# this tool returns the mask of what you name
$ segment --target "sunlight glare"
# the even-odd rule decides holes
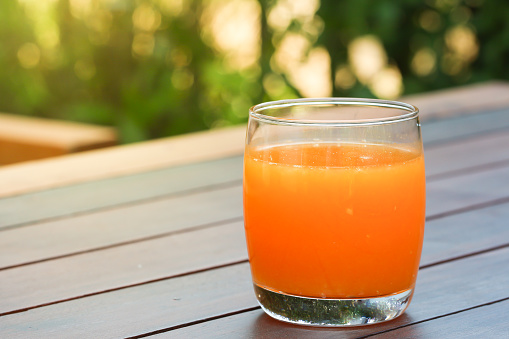
[[[463,25],[459,25],[447,31],[445,38],[446,44],[449,49],[458,57],[467,62],[471,62],[477,57],[479,49],[479,44],[477,40],[476,36],[472,29],[467,26]]]
[[[309,55],[306,61],[302,63],[292,72],[291,76],[293,85],[295,86],[304,97],[327,97],[332,94],[332,90],[330,64],[330,56],[327,50],[322,47],[316,47],[310,51]]]
[[[88,15],[91,11],[92,5],[91,0],[69,0],[70,10],[72,16],[78,19],[82,19]]]
[[[278,71],[285,72],[289,72],[293,68],[294,68],[304,59],[305,55],[310,47],[310,43],[308,39],[302,35],[296,33],[288,32],[281,41],[277,47],[273,57],[275,62],[274,61],[274,65]]]
[[[146,3],[141,3],[134,11],[132,17],[133,24],[134,28],[140,31],[153,32],[158,29],[161,23],[161,14],[154,8],[150,5]]]
[[[403,91],[402,78],[401,72],[399,70],[396,66],[388,66],[376,74],[371,83],[370,88],[375,95],[379,98],[388,99],[395,99],[399,97]]]
[[[166,15],[171,17],[175,17],[180,15],[183,12],[184,8],[184,0],[159,0],[159,6],[162,12]]]
[[[208,2],[201,19],[203,36],[204,40],[209,44],[224,55],[227,66],[237,70],[241,70],[255,65],[258,60],[260,53],[260,24],[259,19],[261,10],[256,0],[214,0]]]
[[[292,20],[297,19],[302,22],[311,22],[320,5],[320,0],[279,0],[270,10],[267,18],[269,26],[275,30],[282,31],[286,30]]]
[[[27,15],[33,22],[34,33],[40,47],[47,50],[53,49],[59,46],[60,42],[60,30],[58,25],[54,19],[58,0],[39,1],[35,0],[18,0],[23,7]]]
[[[372,77],[382,70],[387,63],[387,56],[381,41],[376,37],[371,35],[367,35],[356,38],[348,44],[348,55],[350,63],[354,72],[361,83],[365,84],[369,83]]]
[[[436,66],[436,55],[434,51],[430,48],[422,48],[417,51],[412,59],[411,64],[411,68],[414,73],[420,76],[426,76],[430,74],[435,70]]]

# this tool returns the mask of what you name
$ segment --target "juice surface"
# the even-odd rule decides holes
[[[424,228],[425,206],[425,185],[424,160],[421,153],[381,145],[329,144],[294,144],[261,148],[248,147],[245,152],[244,173],[244,217],[249,256],[254,283],[262,287],[289,294],[321,298],[358,298],[389,295],[414,287],[420,258]]]

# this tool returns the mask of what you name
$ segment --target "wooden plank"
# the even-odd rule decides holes
[[[244,146],[245,126],[241,126],[195,133],[157,140],[76,154],[50,159],[41,160],[36,163],[24,163],[5,166],[0,168],[0,197],[12,196],[30,192],[82,182],[114,177],[173,166],[210,160],[242,154]]]
[[[0,314],[35,306],[95,293],[162,279],[205,269],[247,260],[247,254],[242,222],[234,222],[218,226],[205,228],[199,231],[179,233],[142,243],[136,243],[47,262],[8,270],[0,271],[0,280],[2,284],[0,291]],[[37,277],[36,281],[29,277]]]
[[[504,315],[509,314],[509,300],[503,301],[476,308],[463,312],[446,316],[436,319],[418,324],[405,327],[377,335],[377,338],[383,339],[394,338],[442,338],[446,337],[451,338],[470,338],[474,339],[483,338],[509,338],[509,323]]]
[[[72,122],[62,121],[0,113],[0,165],[10,164],[24,161],[41,159],[56,156],[87,150],[111,146],[117,144],[117,137],[116,132],[113,128]]]
[[[509,85],[507,82],[495,81],[442,90],[404,97],[401,100],[417,106],[420,111],[420,115],[424,121],[426,120],[441,119],[448,117],[475,113],[484,110],[495,110],[500,108],[509,106]]]
[[[483,135],[491,133],[502,132],[509,135],[509,109],[505,108],[500,110],[492,111],[482,111],[477,114],[473,114],[468,116],[460,116],[442,120],[426,121],[422,123],[423,142],[426,150],[436,146],[441,147],[444,143],[455,142],[461,142],[466,138]]]
[[[499,132],[466,139],[461,142],[449,143],[443,144],[438,147],[425,148],[426,175],[428,180],[434,180],[444,176],[458,175],[462,172],[477,170],[483,170],[478,167],[489,166],[498,166],[498,164],[506,164],[509,160],[509,133],[503,132]]]
[[[113,337],[123,337],[140,335],[243,310],[247,310],[257,306],[252,291],[248,263],[227,267],[88,297],[0,317],[0,335],[11,338],[30,338],[50,336],[61,333],[71,336]],[[413,301],[406,315],[388,323],[361,328],[345,329],[340,332],[346,337],[365,335],[455,312],[508,297],[509,271],[509,248],[494,251],[428,268],[420,272]],[[249,322],[232,322],[226,329],[223,319],[205,322],[200,327],[190,326],[168,333],[184,337],[208,337],[215,335],[218,326],[231,337],[280,337],[284,336],[295,337],[306,335],[310,338],[317,337],[337,337],[337,330],[325,330],[287,325],[273,321],[252,312],[239,314],[231,317],[251,316]]]
[[[435,180],[427,184],[427,198],[426,215],[430,218],[432,218],[471,206],[501,199],[506,199],[509,195],[509,167],[506,165],[505,167],[493,168],[480,172],[467,173],[463,175],[451,178]]]
[[[0,230],[37,221],[54,218],[108,208],[117,205],[124,204],[187,192],[192,193],[199,189],[206,190],[226,184],[231,184],[242,179],[242,157],[230,157],[203,163],[168,168],[156,171],[145,172],[132,175],[91,182],[32,193],[28,195],[24,195],[0,199]]]
[[[187,195],[183,197],[172,197],[109,210],[42,223],[36,226],[29,226],[3,231],[0,240],[0,267],[17,265],[27,261],[39,260],[92,250],[163,235],[173,232],[234,219],[240,220],[242,216],[242,200],[241,186]]]
[[[3,231],[0,240],[0,267],[5,267],[111,246],[197,226],[207,223],[213,223],[242,217],[241,185],[237,185],[229,188],[225,188],[178,197],[171,197],[77,216],[44,222],[38,224]],[[433,218],[454,210],[509,197],[509,171],[507,166],[501,168],[489,169],[479,173],[471,173],[445,180],[438,180],[428,183],[427,216]],[[55,234],[59,237],[48,237],[47,234]],[[21,243],[18,239],[25,239]]]
[[[41,220],[60,217],[128,203],[177,193],[202,187],[240,181],[242,177],[242,157],[238,156],[201,163],[174,167],[126,176],[90,182],[17,196],[0,199],[0,230]],[[431,133],[431,138],[425,138],[426,161],[426,170],[429,180],[433,180],[435,175],[455,175],[454,171],[468,169],[509,159],[509,148],[504,145],[509,144],[509,133],[502,131],[479,135],[477,126],[482,126],[482,121],[471,120],[467,123],[462,123],[464,119],[460,119],[457,123],[450,125],[448,120],[441,121],[432,126],[424,125],[425,137]],[[484,130],[495,129],[503,123],[500,115],[492,116],[493,113],[486,113],[488,121],[493,121],[492,125],[486,125]],[[461,142],[450,142],[458,139],[436,139],[441,135],[450,135],[450,138],[460,138]],[[504,111],[503,117],[509,126],[509,111]],[[430,140],[434,147],[428,148],[426,140]],[[440,134],[433,134],[437,129]],[[449,133],[445,131],[457,131]],[[478,117],[472,116],[467,119]]]
[[[282,323],[271,318],[259,310],[244,313],[175,330],[160,334],[155,338],[197,338],[215,335],[236,338],[339,338],[357,338],[422,321],[506,298],[509,294],[506,287],[509,283],[509,271],[503,260],[508,260],[509,249],[497,251],[422,270],[419,274],[415,295],[409,308],[405,314],[395,320],[383,324],[364,327],[336,329],[296,326]],[[445,332],[441,332],[439,336],[429,336],[440,338],[449,337],[450,329],[445,328]],[[393,338],[407,338],[409,337],[394,335]]]
[[[256,302],[251,291],[248,265],[243,264],[171,279],[95,296],[84,298],[29,311],[0,317],[0,337],[11,338],[31,338],[58,337],[63,333],[70,338],[86,337],[91,338],[120,338],[142,333],[147,329],[156,329],[163,328],[169,324],[176,324],[188,321],[189,319],[206,317],[219,311],[220,314],[253,306]],[[88,323],[84,327],[82,321]]]
[[[428,266],[436,263],[487,250],[493,248],[497,248],[509,244],[509,227],[507,227],[507,220],[509,220],[509,202],[506,203],[474,210],[426,222],[423,248],[420,266]]]
[[[244,236],[243,223],[239,221],[192,231],[106,249],[102,250],[21,267],[0,271],[0,279],[5,287],[0,290],[0,314],[44,304],[75,298],[125,286],[131,286],[146,281],[152,281],[210,267],[223,265],[247,259]],[[427,223],[421,265],[428,266],[435,263],[507,245],[509,244],[509,229],[505,221],[509,218],[509,203],[434,220]],[[5,255],[21,252],[12,249]],[[35,275],[38,279],[32,280]]]
[[[222,157],[242,154],[245,135],[245,125],[235,127],[196,133],[114,148],[115,149],[89,152],[85,154],[68,156],[60,158],[40,161],[35,164],[20,164],[0,168],[0,182],[6,183],[0,187],[0,197],[10,196],[83,182],[142,172],[172,166],[216,159]],[[508,92],[509,84],[500,82],[493,82],[405,98],[403,99],[415,104],[421,108],[423,120],[428,120],[439,116],[464,114],[497,109],[509,106]]]
[[[99,248],[159,235],[178,229],[183,229],[209,222],[216,222],[242,217],[241,185],[235,185],[230,188],[223,188],[213,191],[199,192],[177,198],[171,196],[134,205],[129,205],[82,215],[43,222],[38,224],[3,231],[0,240],[0,268]],[[480,173],[474,172],[446,180],[438,179],[428,183],[428,195],[427,210],[428,216],[432,217],[472,205],[485,203],[493,200],[507,198],[509,194],[509,171],[507,167],[489,168]],[[48,234],[58,234],[58,238],[45,236]],[[466,158],[472,158],[466,153]],[[146,226],[139,227],[140,223]]]

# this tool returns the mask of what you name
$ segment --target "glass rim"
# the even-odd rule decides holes
[[[249,110],[249,117],[268,123],[279,125],[318,126],[327,126],[331,127],[376,125],[406,121],[418,117],[419,113],[419,109],[415,106],[404,102],[380,99],[358,98],[333,97],[329,98],[305,98],[271,101],[252,106]],[[327,120],[307,119],[285,118],[263,114],[262,112],[269,109],[282,108],[297,106],[318,106],[322,105],[338,106],[343,105],[361,106],[391,108],[407,112],[380,118],[361,118],[353,120],[341,119]]]

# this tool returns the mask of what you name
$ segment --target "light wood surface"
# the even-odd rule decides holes
[[[17,164],[0,167],[0,182],[6,183],[0,187],[0,197],[10,196],[82,182],[125,175],[168,167],[242,154],[244,146],[245,126],[239,126],[216,130],[201,132],[137,144],[133,144],[69,155],[68,156],[41,160],[36,162]]]
[[[4,165],[53,157],[71,153],[111,146],[117,144],[117,135],[113,128],[70,122],[54,120],[0,113],[0,165]]]
[[[423,121],[430,120],[475,114],[481,111],[486,112],[509,106],[509,83],[500,81],[493,81],[431,92],[422,94],[403,97],[402,100],[418,107],[420,111],[420,115]]]

